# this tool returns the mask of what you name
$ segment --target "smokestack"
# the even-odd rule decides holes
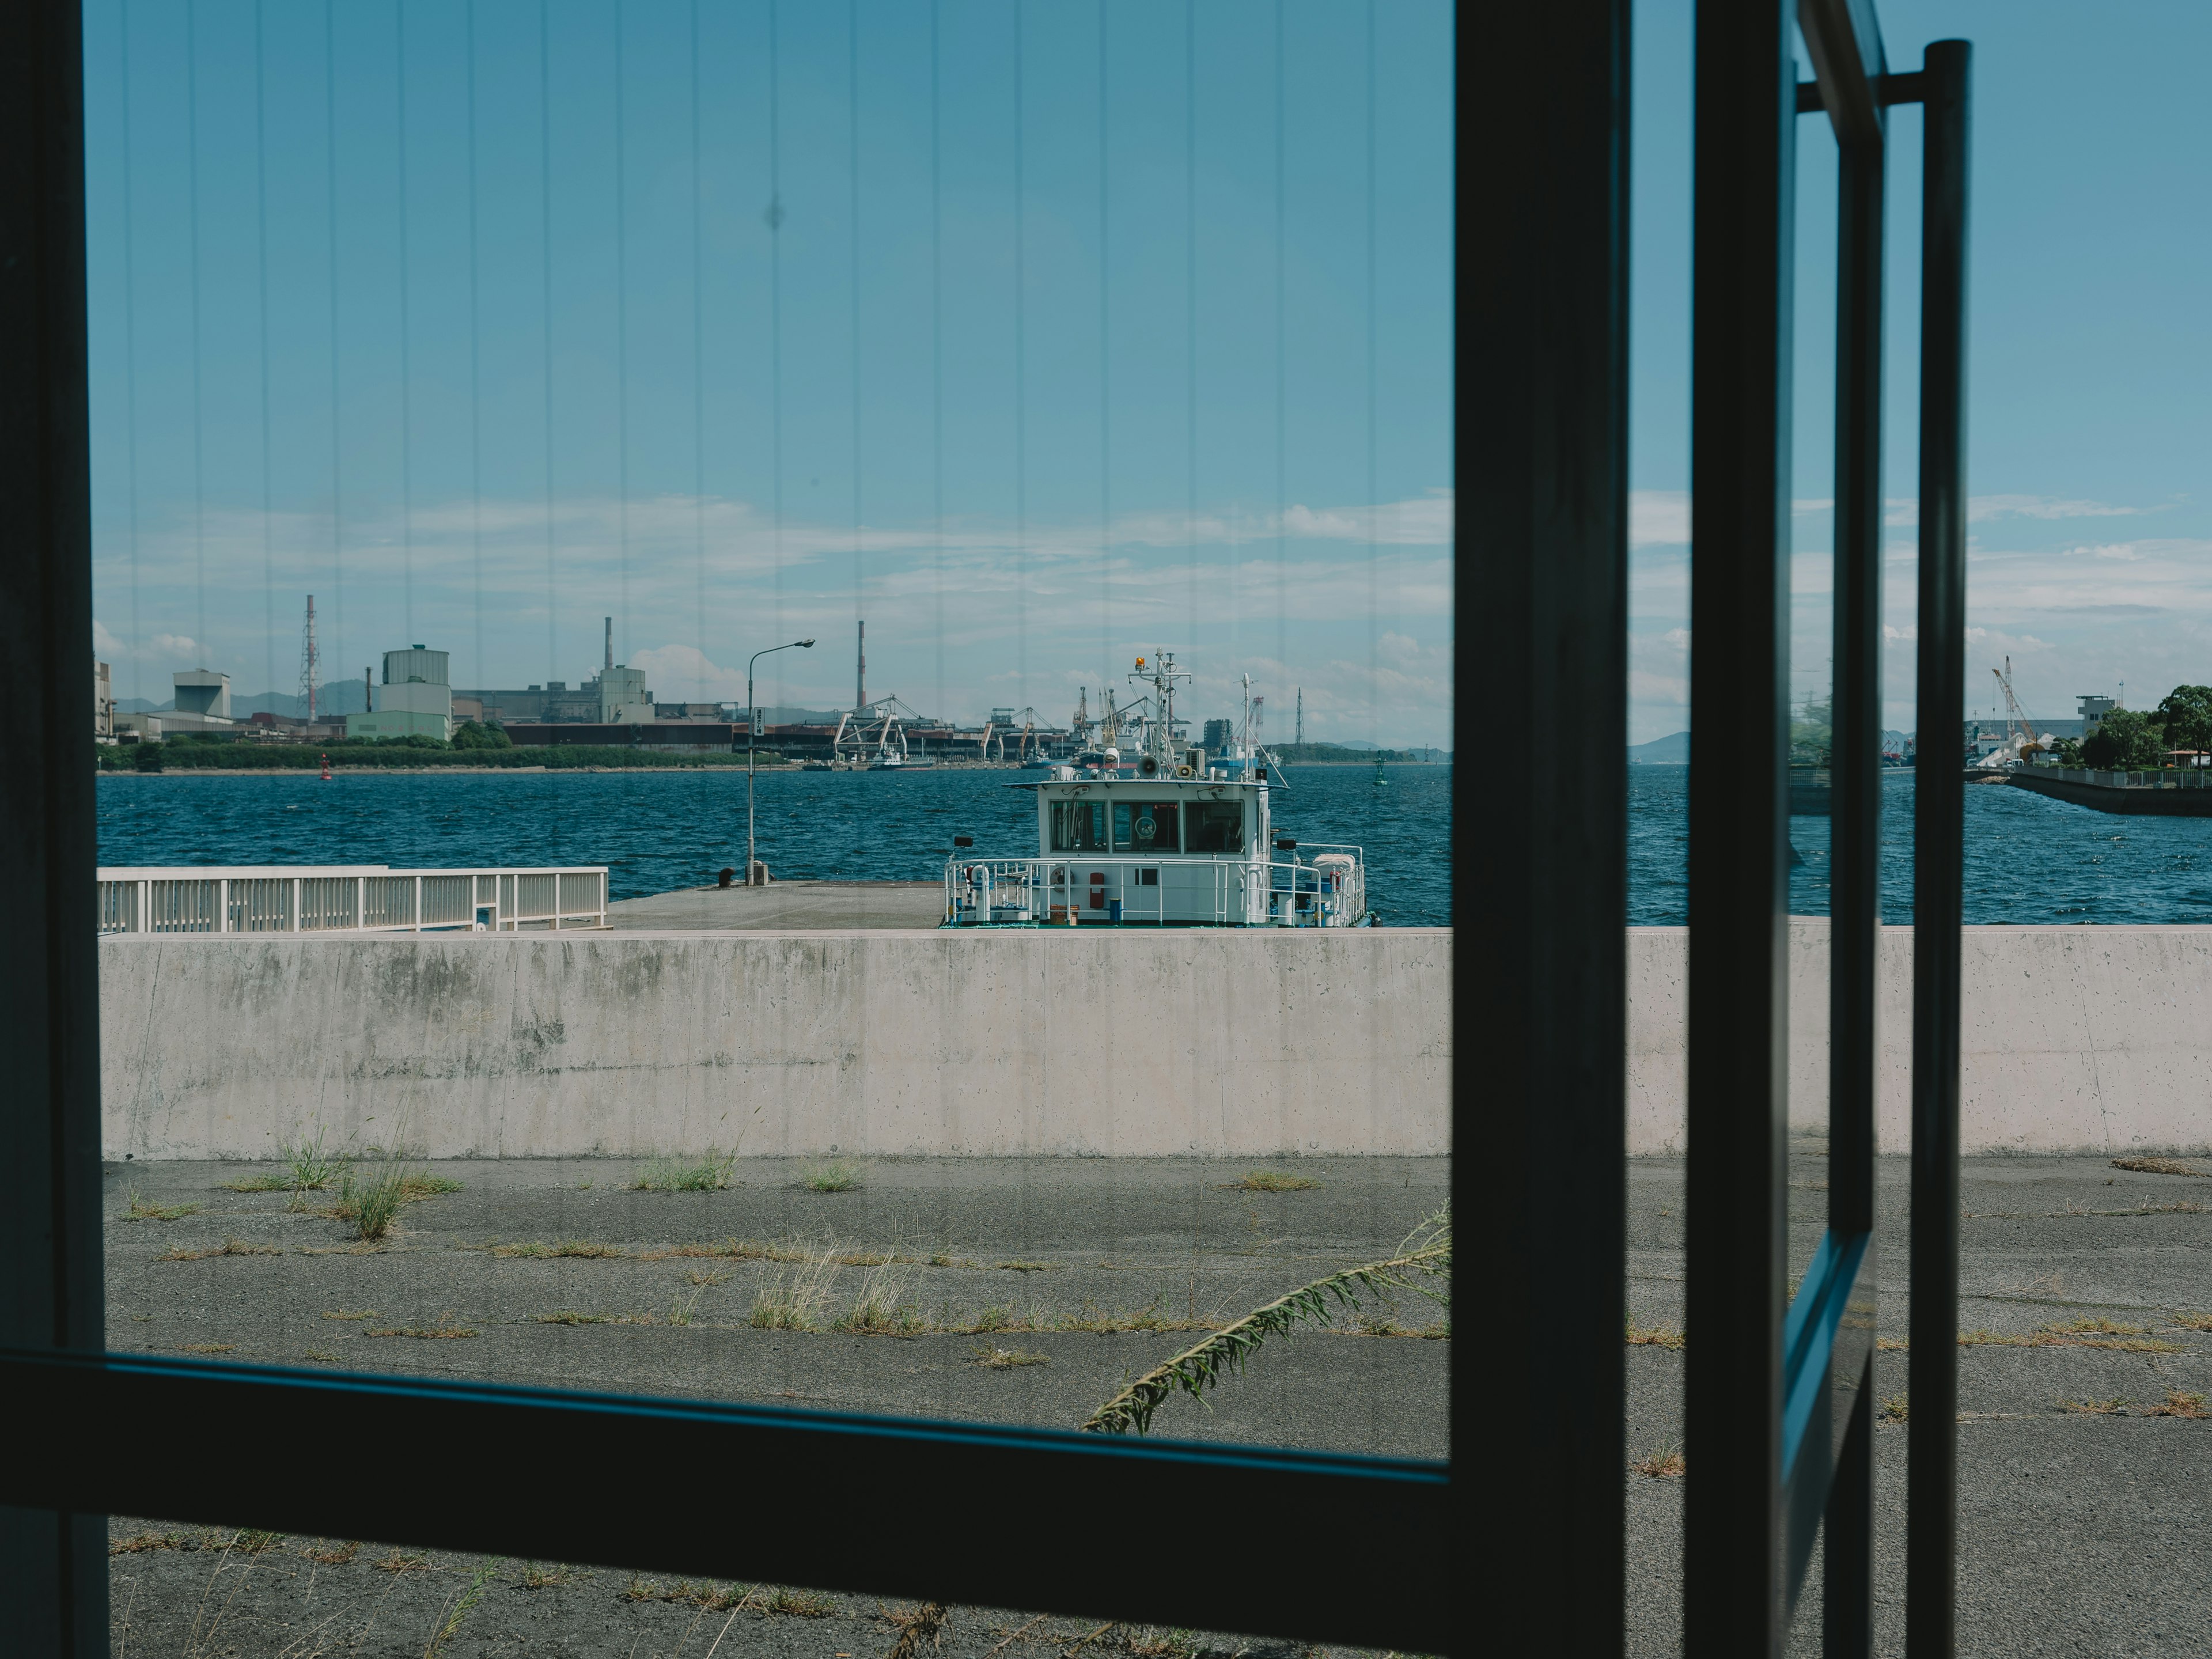
[[[612,655],[612,617],[607,617],[605,620],[605,650],[604,668],[611,669],[614,665]]]
[[[865,619],[858,622],[858,653],[856,669],[856,689],[855,710],[864,708],[867,705],[865,689],[866,673],[865,640]]]
[[[373,665],[364,666],[364,712],[373,712]]]

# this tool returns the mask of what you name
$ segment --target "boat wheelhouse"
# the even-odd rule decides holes
[[[977,858],[960,837],[945,867],[945,927],[1036,927],[1045,926],[1341,927],[1368,925],[1364,854],[1356,846],[1301,846],[1273,830],[1271,792],[1288,786],[1279,766],[1246,733],[1227,755],[1169,746],[1177,732],[1172,713],[1173,659],[1163,653],[1151,672],[1160,718],[1147,723],[1139,751],[1125,758],[1108,729],[1101,744],[1040,780],[1010,785],[1036,793],[1038,851],[1034,857]]]

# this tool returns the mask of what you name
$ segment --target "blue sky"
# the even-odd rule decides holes
[[[315,592],[331,678],[413,639],[451,649],[460,684],[581,680],[599,661],[601,616],[662,698],[739,696],[750,652],[806,633],[824,648],[775,658],[776,702],[848,700],[854,619],[868,619],[871,690],[971,720],[993,704],[1034,704],[1055,720],[1151,647],[1186,652],[1200,672],[1198,714],[1228,713],[1240,673],[1270,696],[1279,741],[1303,685],[1310,736],[1444,738],[1449,696],[1449,11],[1439,0],[1395,0],[1368,11],[1308,0],[1281,9],[1282,170],[1277,172],[1277,7],[1255,0],[1114,4],[1097,7],[950,0],[935,8],[937,122],[932,124],[932,6],[905,0],[848,6],[785,3],[744,3],[479,0],[466,3],[266,4],[233,0],[95,0],[87,12],[99,649],[118,662],[118,694],[164,697],[174,668],[224,667],[242,691],[296,684],[302,596]]]
[[[1971,264],[1967,709],[1986,715],[1997,693],[1990,672],[2008,653],[2030,715],[2073,717],[2077,693],[2124,691],[2132,707],[2152,705],[2176,683],[2212,683],[2212,319],[2204,302],[2212,257],[2205,162],[2212,152],[2212,116],[2192,70],[2212,50],[2212,7],[2149,0],[2094,8],[2032,0],[1882,0],[1880,9],[1892,67],[1917,68],[1925,41],[1960,37],[1975,42]],[[1635,485],[1632,739],[1646,740],[1687,726],[1687,451],[1691,33],[1687,5],[1647,3],[1638,8],[1632,470]],[[1800,119],[1795,416],[1795,682],[1800,693],[1824,688],[1829,667],[1835,147],[1822,117]],[[1886,575],[1885,724],[1912,728],[1920,119],[1909,106],[1892,113],[1886,494],[1892,502]]]
[[[1441,0],[1379,0],[1370,60],[1366,6],[1297,0],[1282,5],[1281,261],[1278,265],[1274,4],[1117,0],[1105,10],[1102,238],[1100,11],[1094,6],[940,0],[936,15],[939,257],[932,249],[932,7],[907,0],[848,7],[789,4],[750,0],[700,4],[676,0],[456,0],[263,5],[235,0],[96,0],[86,9],[97,643],[125,694],[164,698],[174,668],[222,666],[242,691],[295,684],[301,598],[317,593],[328,678],[413,639],[447,647],[463,683],[580,680],[597,665],[602,615],[663,697],[738,695],[749,652],[805,632],[824,647],[775,658],[776,701],[835,703],[849,696],[852,620],[868,617],[872,687],[964,719],[1005,702],[1058,714],[1151,646],[1194,653],[1200,713],[1225,712],[1238,674],[1270,695],[1276,738],[1302,685],[1310,737],[1450,741],[1450,14]],[[1971,383],[1970,713],[1985,711],[2006,653],[2032,714],[2070,715],[2075,693],[2119,690],[2136,705],[2212,675],[2212,519],[2207,519],[2207,108],[2191,76],[2212,45],[2212,9],[2161,0],[2097,10],[2029,0],[1886,0],[1893,64],[1950,34],[1977,42]],[[1686,725],[1691,5],[1647,0],[1636,10],[1632,739]],[[1833,149],[1823,120],[1801,122],[1796,387],[1797,684],[1826,684]],[[1911,726],[1918,118],[1892,118],[1887,725]]]

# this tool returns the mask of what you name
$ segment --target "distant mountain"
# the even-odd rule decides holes
[[[1690,759],[1690,732],[1683,731],[1650,742],[1628,747],[1627,755],[1630,763],[1663,764],[1687,764]]]
[[[365,685],[359,678],[326,683],[318,690],[316,713],[319,720],[366,711]],[[234,694],[231,702],[232,718],[242,720],[261,712],[294,718],[305,717],[305,699],[294,693],[264,692],[248,696]],[[117,713],[157,713],[173,711],[175,707],[173,698],[157,703],[143,697],[118,698],[115,706]]]

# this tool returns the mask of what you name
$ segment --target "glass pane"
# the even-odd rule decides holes
[[[99,623],[112,692],[99,787],[110,1341],[123,1350],[1441,1457],[1449,1361],[1452,9],[1442,0],[1367,8],[737,7],[187,11],[154,0],[87,15]],[[628,1602],[609,1577],[532,1586],[507,1563],[465,1627],[664,1653],[731,1609],[708,1592]],[[385,1590],[400,1625],[467,1599],[482,1563],[439,1561],[431,1578],[287,1542],[239,1598],[283,1621],[274,1583],[333,1597],[334,1633]],[[157,1542],[125,1553],[158,1649],[231,1551]],[[1241,1370],[1155,1401],[1182,1357],[1319,1284]],[[739,1624],[875,1653],[884,1626],[856,1601],[819,1626],[741,1609]],[[1027,1620],[957,1610],[982,1652]],[[1020,1640],[1076,1641],[1056,1618]]]

